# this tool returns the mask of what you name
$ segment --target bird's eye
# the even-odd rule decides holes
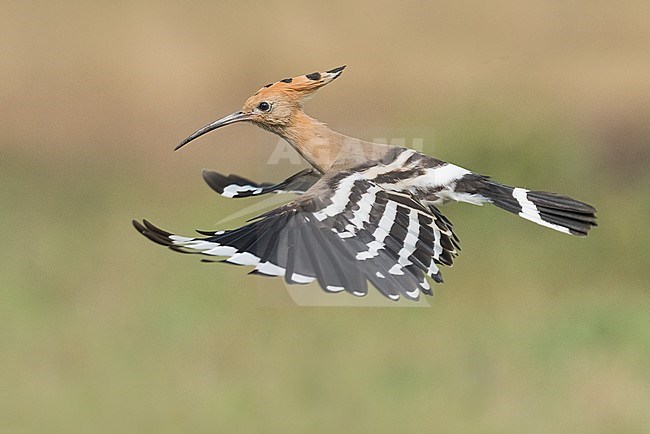
[[[268,102],[262,101],[264,102],[260,102],[257,107],[260,111],[264,112],[268,112],[270,110],[271,106]]]

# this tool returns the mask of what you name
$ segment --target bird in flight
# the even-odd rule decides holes
[[[427,276],[439,284],[443,281],[439,266],[450,266],[460,249],[452,224],[438,209],[438,205],[451,201],[478,204],[489,203],[538,224],[569,235],[585,236],[596,223],[595,208],[569,197],[500,184],[485,176],[407,148],[364,141],[335,132],[303,111],[303,104],[313,93],[342,75],[345,65],[323,72],[317,72],[281,80],[264,86],[246,101],[241,110],[215,121],[196,131],[180,143],[176,149],[213,130],[238,122],[250,122],[285,139],[312,166],[279,183],[257,183],[238,176],[205,171],[204,178],[209,186],[226,198],[252,197],[272,193],[295,193],[297,197],[286,204],[262,214],[240,228],[215,231],[198,231],[199,237],[179,236],[160,229],[146,220],[133,222],[136,229],[151,240],[177,251],[225,258],[222,262],[255,267],[250,273],[282,277],[288,284],[304,284],[316,281],[326,292],[345,292],[358,296],[367,295],[369,283],[392,301],[402,297],[418,301],[420,294],[433,295]]]

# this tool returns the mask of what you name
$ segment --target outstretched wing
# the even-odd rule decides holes
[[[295,174],[283,181],[277,184],[269,183],[257,183],[234,174],[224,175],[214,171],[204,170],[203,177],[206,183],[214,190],[225,197],[234,198],[257,196],[269,193],[288,193],[303,194],[317,182],[321,176],[319,172],[314,169],[305,169]]]
[[[275,276],[283,276],[289,284],[303,284],[317,280],[321,287],[328,292],[346,291],[360,297],[367,293],[367,282],[371,283],[383,294],[393,300],[399,299],[400,295],[417,301],[421,292],[432,295],[431,287],[424,276],[428,275],[438,282],[442,282],[438,264],[450,265],[460,246],[448,220],[434,207],[426,207],[410,194],[387,191],[357,173],[342,172],[323,179],[314,185],[304,196],[260,216],[250,223],[238,229],[213,232],[199,232],[208,236],[197,238],[182,237],[164,231],[147,222],[134,222],[136,229],[153,241],[182,252],[227,257],[226,263],[255,266],[254,273]]]

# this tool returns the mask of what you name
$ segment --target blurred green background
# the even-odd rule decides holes
[[[0,2],[0,219],[0,433],[193,432],[647,432],[650,422],[650,321],[648,295],[650,244],[650,5],[644,0],[621,2],[501,2],[168,2],[116,1]],[[279,180],[304,166],[266,164],[279,140],[249,125],[231,126],[175,153],[171,149],[195,128],[237,109],[259,86],[285,77],[331,68],[347,63],[345,74],[307,105],[307,112],[339,131],[362,138],[422,139],[425,152],[515,185],[563,192],[597,206],[599,225],[586,240],[567,237],[489,207],[450,205],[444,209],[462,240],[463,251],[428,309],[332,307],[294,307],[282,282],[250,276],[242,268],[203,264],[153,245],[133,231],[129,220],[143,217],[182,234],[208,228],[252,202],[221,199],[204,185],[199,172],[204,167],[265,180]],[[224,223],[230,228],[244,219]]]

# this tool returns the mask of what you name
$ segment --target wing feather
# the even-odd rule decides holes
[[[451,265],[458,251],[458,240],[453,232],[451,223],[435,207],[423,205],[418,199],[408,193],[388,191],[373,182],[354,173],[338,173],[326,176],[315,184],[302,196],[294,201],[265,213],[239,228],[217,232],[199,231],[206,236],[195,238],[178,236],[159,229],[147,221],[133,223],[137,230],[155,242],[182,252],[225,257],[225,263],[254,266],[252,273],[270,276],[282,276],[288,284],[304,284],[316,280],[326,292],[347,292],[359,297],[367,294],[369,282],[389,299],[396,300],[402,296],[417,301],[421,292],[431,296],[432,292],[425,275],[437,282],[443,282],[437,264]]]

